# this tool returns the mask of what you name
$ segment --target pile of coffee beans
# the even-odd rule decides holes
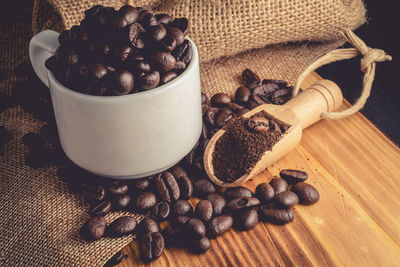
[[[117,10],[111,7],[104,7],[99,4],[85,11],[85,17],[80,23],[61,33],[58,40],[60,44],[55,55],[46,61],[46,67],[53,72],[55,76],[62,84],[71,89],[85,94],[106,96],[113,95],[123,95],[152,89],[160,85],[167,83],[175,78],[183,72],[191,61],[192,53],[191,45],[185,38],[189,31],[189,24],[186,18],[173,18],[167,14],[154,14],[148,9],[126,5]]]

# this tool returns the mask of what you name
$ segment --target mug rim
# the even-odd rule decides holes
[[[73,97],[80,97],[88,100],[111,101],[126,100],[129,98],[147,97],[156,94],[162,93],[171,90],[177,86],[174,86],[186,77],[198,64],[198,52],[197,48],[195,44],[188,36],[184,38],[189,41],[192,47],[193,54],[191,60],[189,64],[183,72],[174,79],[167,83],[162,85],[146,91],[142,91],[130,94],[122,95],[104,96],[84,94],[85,93],[78,92],[67,87],[60,83],[55,77],[52,71],[51,71],[46,68],[50,82],[48,87],[53,87],[49,85],[54,83],[59,91],[60,90],[64,93],[69,94]]]

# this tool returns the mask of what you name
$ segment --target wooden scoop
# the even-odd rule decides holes
[[[252,115],[262,111],[269,117],[275,119],[277,122],[289,125],[288,130],[283,134],[281,138],[273,147],[271,151],[266,151],[260,160],[258,161],[249,174],[244,175],[231,183],[227,183],[222,181],[214,175],[214,170],[212,162],[215,145],[218,139],[224,134],[225,130],[221,129],[212,137],[207,146],[204,155],[204,164],[206,172],[210,179],[216,184],[223,187],[230,187],[237,186],[241,184],[270,166],[279,159],[287,154],[291,150],[297,146],[301,139],[302,134],[302,130],[320,120],[321,112],[332,111],[341,106],[343,99],[340,88],[333,82],[329,80],[321,80],[316,83],[292,99],[282,106],[270,104],[260,105],[242,116],[247,118],[252,116]]]

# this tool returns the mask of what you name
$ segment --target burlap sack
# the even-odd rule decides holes
[[[0,33],[4,41],[0,43],[0,70],[6,73],[5,80],[0,81],[1,104],[0,124],[10,132],[13,137],[0,147],[0,266],[101,266],[114,254],[133,240],[133,236],[116,239],[107,238],[91,243],[86,243],[79,238],[79,229],[87,219],[87,206],[81,196],[72,193],[63,181],[56,175],[57,168],[53,166],[36,169],[29,167],[25,164],[26,146],[22,144],[21,137],[28,132],[38,132],[45,123],[21,102],[21,96],[17,96],[16,85],[28,81],[22,88],[26,92],[36,89],[26,76],[30,72],[13,69],[22,62],[28,62],[28,42],[33,33],[48,28],[59,31],[76,23],[82,18],[82,11],[95,2],[89,1],[35,0],[32,25],[25,20],[0,24]],[[177,1],[155,1],[128,1],[131,5],[142,5],[149,4],[157,10],[188,17],[192,23],[192,37],[199,47],[203,62],[200,67],[202,90],[210,96],[216,92],[232,93],[240,85],[239,76],[243,68],[251,68],[264,78],[284,79],[293,85],[306,67],[318,58],[342,44],[339,34],[345,27],[355,27],[364,21],[365,11],[360,0],[327,1],[280,0],[260,1],[253,0],[237,1]],[[244,52],[233,56],[217,57],[270,44],[297,40],[332,40],[328,42],[316,43],[305,42],[271,46]],[[125,1],[95,1],[106,5],[121,6]],[[120,214],[113,213],[106,218],[109,222]]]

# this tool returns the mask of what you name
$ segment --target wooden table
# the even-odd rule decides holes
[[[278,175],[280,169],[291,168],[305,170],[309,175],[308,181],[319,190],[321,197],[319,202],[312,206],[304,206],[298,205],[294,208],[295,218],[293,222],[283,227],[260,222],[254,229],[247,232],[239,232],[232,229],[222,237],[211,240],[211,249],[202,255],[194,255],[182,249],[166,249],[161,257],[150,265],[155,266],[287,266],[291,265],[312,266],[334,266],[338,265],[357,266],[400,266],[400,149],[359,113],[348,118],[334,121],[322,121],[305,130],[300,145],[288,155],[244,185],[253,190],[268,177]],[[133,242],[123,249],[128,256],[119,266],[130,266],[143,265],[139,258],[138,243]],[[314,73],[305,80],[302,88],[306,88],[321,78]],[[350,106],[345,102],[344,107]]]

